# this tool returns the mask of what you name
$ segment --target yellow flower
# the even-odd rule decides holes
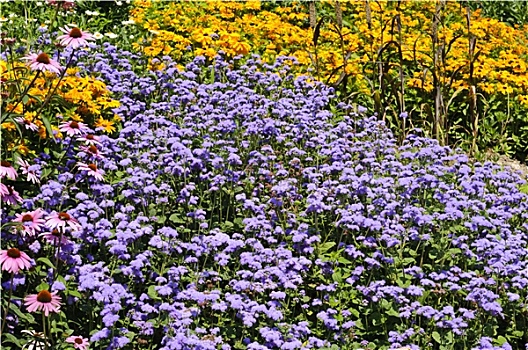
[[[100,117],[99,118],[95,124],[95,127],[100,128],[102,128],[105,133],[111,133],[116,131],[116,128],[114,127],[115,123],[113,121],[105,120],[104,118]]]
[[[15,131],[16,129],[16,127],[14,123],[12,122],[5,122],[1,124],[1,128],[10,131]]]
[[[108,108],[115,108],[120,106],[120,102],[107,97],[105,98],[98,98],[97,101],[98,104],[105,109]]]

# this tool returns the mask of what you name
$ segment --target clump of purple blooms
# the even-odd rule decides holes
[[[42,181],[39,194],[24,201],[23,210],[41,208],[48,213],[66,212],[80,225],[61,246],[59,276],[51,269],[41,277],[65,300],[62,310],[77,337],[88,337],[93,348],[130,349],[150,345],[152,349],[389,349],[405,348],[524,349],[528,341],[528,223],[528,196],[518,189],[525,182],[520,175],[491,163],[473,163],[464,155],[414,133],[400,147],[390,131],[375,118],[352,113],[352,107],[337,100],[331,87],[287,74],[293,58],[282,58],[272,65],[262,63],[256,55],[245,61],[225,62],[220,55],[210,67],[199,56],[181,72],[170,58],[164,56],[165,69],[140,75],[132,64],[142,58],[106,44],[103,51],[79,59],[78,65],[91,74],[97,74],[122,101],[114,111],[126,121],[117,138],[99,137],[102,158],[96,161],[102,175],[89,177],[91,155],[75,147],[69,137],[64,140],[64,165],[55,177]],[[41,236],[28,236],[31,240],[18,239],[20,246],[35,260],[52,252]],[[14,335],[27,325],[13,319],[9,326]],[[36,287],[20,280],[13,294]],[[15,214],[2,210],[2,224],[14,220]],[[14,238],[10,231],[1,232],[4,241]],[[46,168],[46,155],[39,159],[40,168]]]

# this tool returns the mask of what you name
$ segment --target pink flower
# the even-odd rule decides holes
[[[27,181],[29,181],[35,184],[36,183],[40,183],[40,181],[36,172],[29,169],[31,165],[26,161],[21,158],[18,158],[17,163],[19,164],[23,174],[27,174]]]
[[[2,265],[1,269],[8,272],[17,273],[21,270],[25,269],[29,269],[31,266],[31,260],[27,254],[23,252],[16,248],[11,248],[7,250],[0,250],[0,265]]]
[[[66,133],[69,136],[81,135],[87,131],[88,129],[87,125],[83,123],[74,121],[68,121],[70,122],[65,122],[60,125],[59,130]]]
[[[24,125],[26,128],[27,129],[34,131],[38,131],[39,129],[39,127],[31,121],[23,117],[18,117],[13,119],[18,122],[20,124]]]
[[[38,208],[37,210],[20,214],[16,214],[16,218],[12,221],[21,223],[24,231],[25,232],[31,235],[35,235],[36,233],[41,231],[41,227],[45,225],[45,220],[43,219],[44,211]]]
[[[0,184],[0,196],[4,197],[5,196],[9,194],[10,193],[8,187],[5,185],[1,183]]]
[[[89,343],[87,338],[84,338],[80,336],[71,336],[67,338],[66,339],[65,341],[69,343],[73,343],[75,349],[86,350],[88,349]]]
[[[101,145],[100,141],[100,137],[92,134],[88,134],[84,136],[76,139],[78,140],[76,141],[82,141],[86,143],[88,145]]]
[[[39,54],[31,54],[21,59],[30,60],[29,66],[32,70],[41,71],[48,71],[60,74],[60,71],[62,68],[58,62],[50,58],[47,54],[43,52]]]
[[[58,40],[60,40],[60,44],[67,47],[70,46],[73,48],[83,47],[88,45],[88,41],[96,40],[93,35],[89,33],[81,31],[78,27],[74,27],[70,29],[66,27],[60,29],[66,34],[58,37]]]
[[[50,293],[50,292],[46,290],[41,290],[38,294],[34,294],[26,296],[24,300],[28,312],[43,311],[45,316],[48,316],[51,312],[58,313],[60,309],[61,303],[61,297],[57,296],[57,292]]]
[[[50,232],[46,232],[41,234],[40,236],[42,236],[47,240],[53,244],[57,246],[59,246],[57,245],[63,246],[71,242],[66,237],[62,231],[61,233],[58,229],[54,229]]]
[[[5,202],[12,205],[23,202],[23,201],[18,192],[11,186],[4,186],[7,190],[7,194],[3,195],[2,196],[0,201]]]
[[[65,212],[60,212],[58,213],[54,213],[47,217],[46,226],[52,229],[60,229],[64,230],[68,226],[74,231],[80,231],[82,228],[78,221]]]
[[[16,171],[12,166],[10,162],[2,160],[1,162],[0,160],[0,177],[7,177],[13,180],[15,180],[17,176],[17,172]]]
[[[97,180],[102,181],[104,181],[103,175],[101,171],[97,168],[96,164],[90,163],[92,164],[78,163],[77,165],[80,170],[88,171],[88,175],[93,177]]]
[[[80,149],[84,152],[88,154],[93,156],[96,159],[102,159],[103,157],[103,152],[99,151],[99,150],[96,145],[91,145],[89,146],[80,146]]]

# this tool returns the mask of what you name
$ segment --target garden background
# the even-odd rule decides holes
[[[1,347],[17,349],[528,349],[528,186],[526,182],[528,141],[528,2],[406,1],[17,1],[0,1],[1,186]]]

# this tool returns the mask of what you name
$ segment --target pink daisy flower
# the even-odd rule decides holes
[[[60,40],[60,44],[66,47],[70,46],[75,49],[76,48],[83,47],[88,45],[88,41],[92,41],[95,40],[94,36],[89,33],[81,31],[78,27],[74,27],[70,29],[66,27],[60,29],[66,34],[58,37],[58,40]]]
[[[43,210],[37,208],[37,210],[20,214],[16,214],[16,218],[12,222],[21,222],[23,229],[23,231],[31,235],[35,235],[36,233],[41,231],[41,227],[43,227],[46,221],[42,218],[45,214]]]
[[[46,226],[52,229],[65,230],[66,226],[70,227],[74,231],[80,231],[82,228],[78,221],[65,212],[60,212],[58,213],[53,213],[47,217]]]
[[[3,195],[2,194],[1,201],[12,205],[16,205],[18,203],[22,203],[23,201],[18,192],[11,186],[5,186],[7,189],[7,194]]]
[[[103,154],[95,145],[91,145],[87,147],[85,146],[80,146],[80,149],[84,152],[92,156],[97,159],[101,159],[103,158]]]
[[[85,133],[88,129],[87,125],[83,123],[74,121],[68,121],[70,122],[65,122],[60,125],[59,130],[66,133],[69,136],[81,135]]]
[[[1,269],[8,272],[17,273],[21,270],[25,269],[29,269],[31,266],[31,260],[29,256],[25,253],[16,248],[11,248],[7,250],[0,250],[0,261]]]
[[[88,134],[84,136],[76,139],[78,140],[76,141],[82,141],[86,143],[88,145],[101,145],[100,141],[100,137],[92,134]]]
[[[88,349],[89,343],[87,338],[84,338],[80,336],[71,336],[67,338],[66,339],[65,341],[69,343],[73,343],[75,349],[86,350]]]
[[[58,62],[50,58],[47,54],[43,52],[39,54],[31,54],[21,59],[30,61],[29,66],[32,70],[39,71],[49,71],[54,73],[59,74],[62,68]]]
[[[13,180],[15,180],[17,176],[17,173],[13,166],[12,166],[10,162],[3,160],[1,161],[0,162],[0,177],[7,177]]]
[[[41,234],[45,239],[51,243],[56,246],[61,245],[59,246],[63,246],[71,242],[67,239],[63,233],[61,233],[58,229],[54,229],[50,232],[46,232]]]
[[[26,296],[24,300],[28,312],[43,311],[46,318],[51,312],[58,313],[60,309],[61,303],[61,298],[56,294],[59,292],[50,292],[46,290],[41,290],[38,294],[34,294]]]
[[[7,186],[1,183],[0,184],[0,196],[3,197],[9,194],[10,193],[9,190]]]
[[[21,158],[18,158],[17,163],[19,164],[23,174],[27,174],[27,181],[29,181],[35,184],[36,183],[40,183],[40,181],[36,172],[29,169],[31,165],[26,161]]]
[[[78,163],[77,165],[80,170],[88,171],[88,175],[93,177],[97,180],[102,181],[104,181],[103,175],[102,171],[97,168],[96,164],[91,163],[91,164]]]
[[[13,119],[18,122],[20,124],[24,125],[26,129],[34,131],[38,131],[39,129],[39,127],[31,121],[23,117],[18,117]]]

